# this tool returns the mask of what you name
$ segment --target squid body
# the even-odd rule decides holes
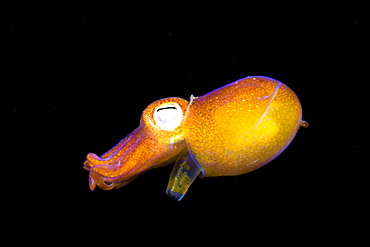
[[[176,161],[170,177],[166,193],[175,200],[181,200],[196,177],[229,176],[244,174],[257,169],[274,159],[288,146],[301,126],[307,127],[308,123],[302,120],[302,111],[300,103],[294,92],[284,84],[274,79],[261,76],[245,77],[199,97],[191,96],[189,101],[174,97],[161,99],[152,103],[144,110],[138,127],[109,151],[100,157],[91,153],[87,155],[87,159],[84,164],[84,168],[89,171],[89,189],[94,190],[97,186],[104,190],[123,187],[145,171]]]

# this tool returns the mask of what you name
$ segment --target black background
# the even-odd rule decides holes
[[[368,128],[366,122],[369,62],[369,19],[365,6],[355,1],[277,2],[229,0],[223,1],[138,1],[134,3],[81,1],[37,1],[2,3],[0,8],[1,62],[1,165],[1,235],[16,241],[26,236],[39,241],[50,235],[61,240],[79,236],[83,239],[119,240],[123,244],[138,235],[137,241],[166,241],[175,236],[178,242],[206,240],[236,240],[246,245],[252,242],[297,243],[364,243],[368,241],[368,174],[366,170],[364,134]],[[81,168],[87,153],[103,154],[138,126],[141,113],[147,105],[158,99],[173,96],[188,99],[190,95],[200,96],[235,80],[251,75],[264,75],[280,80],[294,90],[300,99],[309,128],[300,130],[293,142],[279,157],[261,169],[242,176],[197,179],[181,202],[176,202],[166,196],[165,191],[171,166],[150,171],[120,190],[90,192],[87,180],[89,173]]]

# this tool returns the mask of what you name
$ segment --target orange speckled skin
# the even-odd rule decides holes
[[[282,83],[270,78],[262,77],[248,77],[232,83],[193,100],[185,122],[185,138],[190,151],[202,167],[204,176],[239,175],[255,170],[270,161],[283,151],[293,138],[300,126],[302,113],[300,103],[294,92]]]
[[[90,172],[89,181],[90,189],[94,190],[96,185],[103,189],[107,190],[124,186],[145,171],[174,161],[181,151],[187,149],[192,159],[204,176],[238,175],[252,171],[264,165],[280,154],[293,139],[302,122],[302,112],[299,100],[292,90],[282,83],[270,78],[259,76],[245,78],[229,84],[200,97],[191,98],[190,102],[180,98],[166,98],[154,102],[145,109],[141,117],[140,126],[109,151],[100,157],[94,154],[88,154],[87,159],[84,164],[84,168]],[[161,129],[155,119],[154,114],[160,111],[161,106],[177,109],[181,118],[179,124],[172,129]],[[186,170],[180,170],[184,182],[189,184]],[[181,163],[182,168],[186,169],[186,163]]]
[[[152,112],[159,106],[167,102],[177,102],[181,107],[183,111],[186,111],[189,102],[180,98],[165,98],[154,102],[144,110],[139,127],[121,141],[109,151],[99,158],[94,154],[88,154],[87,159],[84,164],[84,168],[90,171],[90,175],[89,179],[90,189],[94,190],[97,184],[101,188],[107,190],[123,187],[134,179],[139,174],[149,169],[165,165],[173,161],[177,154],[185,148],[185,143],[182,141],[169,145],[169,140],[173,137],[181,134],[183,129],[179,128],[172,132],[161,130],[157,128],[153,125],[153,116]]]

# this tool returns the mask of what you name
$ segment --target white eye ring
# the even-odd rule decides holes
[[[171,131],[178,127],[179,126],[181,122],[183,117],[183,113],[181,107],[176,103],[166,103],[157,107],[154,111],[154,115],[153,115],[156,126],[163,130]]]

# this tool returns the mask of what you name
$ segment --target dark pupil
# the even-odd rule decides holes
[[[166,107],[157,109],[157,112],[161,111],[159,110],[170,109],[176,109],[176,107],[170,106],[168,107]]]

